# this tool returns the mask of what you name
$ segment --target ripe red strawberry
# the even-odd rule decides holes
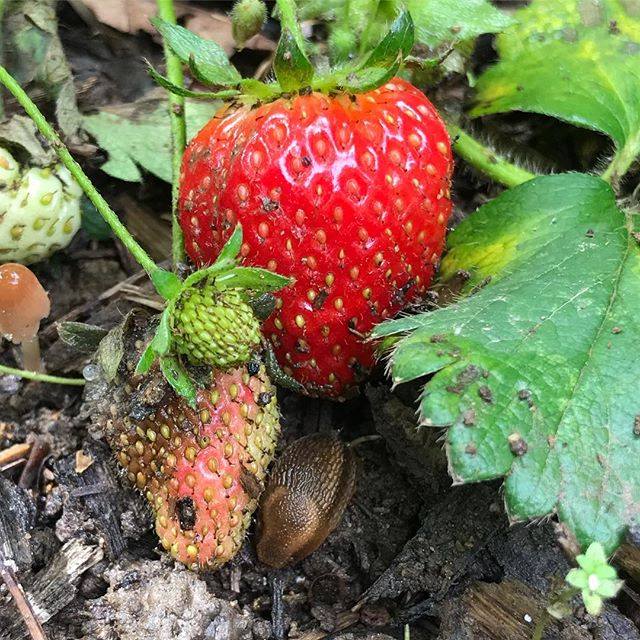
[[[108,402],[92,411],[128,477],[146,496],[155,514],[157,534],[163,547],[177,559],[193,568],[214,568],[229,560],[239,549],[256,506],[267,468],[273,456],[280,429],[275,393],[263,366],[257,361],[251,361],[243,367],[213,374],[208,382],[201,380],[202,386],[197,392],[195,409],[173,391],[156,367],[144,376],[133,374],[139,355],[138,347],[148,339],[148,319],[136,316],[133,329],[125,329],[125,353],[116,377],[107,389],[88,389],[89,395]]]
[[[374,363],[374,346],[362,339],[375,324],[397,313],[428,288],[441,253],[450,210],[450,180],[452,161],[449,136],[435,108],[419,90],[399,78],[364,94],[327,96],[319,93],[282,98],[255,108],[222,109],[190,143],[183,160],[179,208],[187,252],[198,265],[212,263],[238,221],[243,224],[244,238],[241,253],[246,264],[264,267],[295,279],[294,284],[278,293],[277,310],[263,326],[285,371],[302,383],[309,393],[343,396]]]

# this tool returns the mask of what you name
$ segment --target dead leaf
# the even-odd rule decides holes
[[[156,0],[81,0],[76,0],[90,9],[99,22],[122,32],[135,34],[139,31],[144,31],[152,35],[159,41],[159,37],[155,29],[150,22],[150,18],[157,14]],[[236,49],[232,33],[230,17],[222,12],[191,5],[185,2],[176,2],[175,7],[177,18],[183,18],[184,26],[193,31],[200,36],[214,41],[222,47],[228,55],[232,55]],[[258,34],[245,43],[245,48],[269,51],[275,50],[275,43],[264,36]]]
[[[77,108],[72,75],[58,36],[55,0],[16,0],[8,5],[4,22],[6,38],[5,48],[7,66],[22,86],[34,84],[43,89],[47,97],[55,100],[56,117],[64,135],[74,141],[81,122],[81,117]]]
[[[77,450],[75,458],[75,469],[76,473],[81,474],[85,471],[94,463],[94,459],[90,454],[86,454],[83,450]]]
[[[38,137],[36,128],[33,122],[29,117],[21,115],[14,115],[8,120],[0,124],[0,141],[4,144],[21,147],[29,156],[29,162],[43,166],[50,164],[55,161],[56,155],[52,148],[44,149]]]

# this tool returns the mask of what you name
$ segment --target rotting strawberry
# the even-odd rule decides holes
[[[399,312],[427,290],[439,261],[451,208],[450,181],[453,164],[449,136],[435,108],[422,92],[396,75],[413,42],[413,23],[408,12],[400,14],[381,43],[363,59],[348,62],[317,74],[304,52],[305,45],[291,2],[278,3],[283,32],[274,58],[275,81],[266,83],[242,79],[238,71],[222,58],[215,44],[201,39],[181,27],[154,21],[166,41],[201,83],[225,87],[224,92],[200,93],[198,97],[232,97],[234,102],[224,107],[192,140],[183,158],[178,211],[188,254],[199,267],[213,262],[238,221],[245,232],[240,254],[245,264],[274,270],[296,281],[278,293],[276,311],[262,326],[285,373],[300,381],[308,394],[342,397],[350,393],[374,363],[375,345],[365,340],[372,326]],[[163,86],[182,95],[194,94],[175,86],[152,70],[153,77]]]
[[[88,399],[101,403],[92,412],[128,477],[145,495],[155,514],[155,527],[162,546],[176,559],[194,569],[213,569],[229,560],[240,548],[263,486],[266,470],[271,461],[280,429],[275,393],[262,364],[256,360],[226,372],[215,371],[205,374],[197,391],[195,408],[174,392],[155,366],[146,375],[135,375],[135,368],[141,347],[149,338],[148,318],[134,315],[128,317],[120,334],[112,334],[103,347],[99,363],[114,353],[113,336],[123,335],[123,356],[116,375],[109,380],[107,365],[98,381],[87,386]]]
[[[180,197],[180,218],[189,255],[199,266],[213,261],[238,220],[243,225],[244,241],[240,252],[247,264],[265,267],[296,279],[294,284],[278,293],[277,312],[263,324],[284,371],[302,383],[309,392],[337,396],[346,393],[374,363],[374,345],[362,340],[375,324],[397,313],[428,288],[440,257],[451,208],[450,189],[452,157],[448,133],[436,110],[422,92],[397,77],[380,88],[361,94],[326,96],[319,93],[282,98],[255,108],[224,108],[193,140],[184,155]]]

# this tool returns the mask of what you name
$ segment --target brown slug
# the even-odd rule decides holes
[[[314,434],[297,440],[287,447],[278,459],[268,479],[266,488],[261,497],[257,541],[257,553],[260,560],[267,565],[278,568],[302,559],[318,548],[337,525],[355,489],[356,479],[356,461],[350,449],[333,434]]]

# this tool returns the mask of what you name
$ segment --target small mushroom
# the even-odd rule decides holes
[[[14,343],[21,345],[22,365],[24,369],[34,371],[42,371],[39,342],[37,335],[39,329],[40,321],[50,314],[50,304],[49,297],[36,277],[28,268],[20,264],[8,263],[0,266],[0,334]]]

